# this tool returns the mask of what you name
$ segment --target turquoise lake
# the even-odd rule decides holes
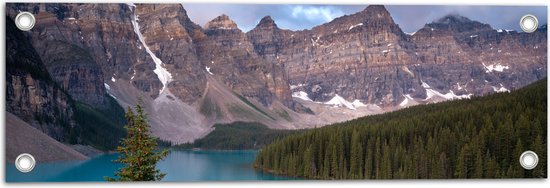
[[[219,151],[205,150],[201,151],[181,150],[172,150],[168,156],[157,164],[157,168],[162,172],[167,174],[162,181],[176,182],[187,181],[228,181],[281,180],[295,180],[295,178],[280,176],[255,170],[252,166],[258,151]],[[13,164],[6,164],[6,182],[60,182],[105,181],[102,177],[107,176],[113,177],[115,172],[123,165],[112,163],[118,156],[118,154],[103,154],[84,161],[71,161],[44,163],[37,164],[31,173],[22,173],[18,171]]]

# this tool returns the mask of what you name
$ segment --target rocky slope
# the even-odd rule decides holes
[[[505,91],[519,88],[546,76],[547,47],[546,28],[531,34],[497,30],[488,25],[456,15],[450,15],[428,24],[414,34],[405,34],[394,21],[384,6],[372,5],[357,13],[341,17],[308,30],[296,31],[280,29],[271,17],[265,16],[252,31],[245,33],[226,15],[221,15],[201,27],[190,20],[181,4],[7,4],[7,13],[12,18],[21,10],[32,11],[38,19],[36,27],[28,33],[28,37],[57,84],[76,99],[87,104],[100,107],[106,105],[106,93],[112,96],[124,107],[133,105],[141,98],[148,113],[154,135],[174,143],[189,142],[210,132],[213,124],[237,121],[253,121],[265,124],[271,128],[291,129],[313,127],[419,104]]]
[[[12,164],[20,153],[31,153],[38,163],[44,162],[72,160],[81,160],[88,159],[88,157],[61,143],[52,138],[28,124],[24,121],[16,116],[8,112],[6,115],[6,124],[5,131],[10,134],[6,134],[6,161],[8,164]]]

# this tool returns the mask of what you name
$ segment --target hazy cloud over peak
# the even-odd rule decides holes
[[[299,5],[297,6],[293,6],[292,9],[292,17],[296,19],[306,19],[313,22],[329,22],[335,18],[338,17],[342,16],[344,13],[340,10],[336,8],[329,6],[308,6],[304,7],[304,6]]]

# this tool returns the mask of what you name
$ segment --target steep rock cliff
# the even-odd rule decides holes
[[[347,15],[308,30],[292,31],[279,29],[271,17],[266,17],[251,31],[246,34],[253,44],[256,52],[263,58],[271,62],[284,64],[295,97],[331,104],[341,99],[350,103],[349,109],[366,104],[375,104],[389,109],[394,106],[406,106],[414,104],[461,98],[519,88],[546,76],[546,28],[533,33],[520,33],[513,31],[495,30],[491,26],[456,15],[449,15],[430,23],[412,35],[403,33],[384,6],[372,5],[362,11],[351,15]],[[355,106],[351,101],[357,102]]]
[[[287,77],[281,64],[266,61],[258,56],[254,51],[254,48],[246,36],[229,17],[225,15],[221,15],[206,24],[204,29],[205,37],[197,39],[197,51],[200,58],[204,65],[207,72],[243,96],[252,98],[258,101],[265,106],[269,106],[273,101],[277,100],[288,106],[292,106],[292,100],[289,88]]]
[[[75,123],[72,119],[73,109],[70,104],[72,100],[69,95],[60,88],[52,79],[46,69],[39,56],[30,43],[27,35],[21,32],[10,18],[6,18],[6,84],[6,111],[11,113],[19,117],[34,127],[57,140],[66,140],[68,137],[67,133],[74,129]]]

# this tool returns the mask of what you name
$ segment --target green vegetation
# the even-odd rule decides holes
[[[272,117],[265,112],[260,109],[255,105],[251,102],[245,97],[236,93],[234,93],[236,96],[248,105],[255,109],[257,111],[261,113],[267,117],[272,120],[274,120],[276,119]]]
[[[168,155],[168,150],[163,150],[159,152],[154,151],[157,147],[157,138],[152,137],[149,133],[150,126],[148,125],[148,121],[144,111],[140,104],[137,104],[135,108],[136,112],[135,112],[129,107],[125,115],[128,124],[124,127],[128,132],[128,136],[121,141],[121,145],[116,150],[120,153],[120,157],[115,162],[123,163],[124,165],[115,175],[119,179],[114,179],[109,177],[105,177],[106,180],[111,181],[159,181],[167,174],[160,173],[160,170],[156,169],[156,163],[160,160]]]
[[[78,102],[75,102],[75,107],[74,118],[78,126],[75,127],[74,130],[70,130],[69,137],[69,143],[76,144],[78,139],[83,144],[89,145],[102,150],[114,150],[118,145],[120,140],[126,136],[126,132],[123,127],[126,122],[124,115],[124,109],[110,96],[106,95],[106,97],[109,101],[109,107],[105,109],[97,109],[86,104]]]
[[[276,111],[278,115],[288,121],[292,121],[292,119],[286,110],[279,110],[281,111]]]
[[[222,118],[223,117],[223,113],[220,107],[208,97],[205,97],[200,107],[200,111],[203,115],[208,116],[214,115],[218,118]]]
[[[286,137],[267,146],[260,151],[254,163],[257,168],[275,173],[317,179],[391,179],[408,178],[421,179],[430,178],[434,179],[449,178],[520,178],[547,177],[547,83],[546,79],[519,90],[508,93],[499,93],[483,97],[417,106],[389,113],[361,118],[325,127]],[[520,154],[526,150],[531,150],[539,154],[539,164],[534,170],[524,170],[518,162]]]
[[[232,150],[258,149],[270,143],[275,140],[283,137],[287,135],[296,133],[302,131],[290,130],[278,130],[270,129],[265,125],[257,123],[235,122],[230,124],[218,124],[214,126],[215,129],[205,137],[197,140],[193,143],[189,144],[184,144],[176,146],[176,147],[188,149],[195,148],[209,149]]]

